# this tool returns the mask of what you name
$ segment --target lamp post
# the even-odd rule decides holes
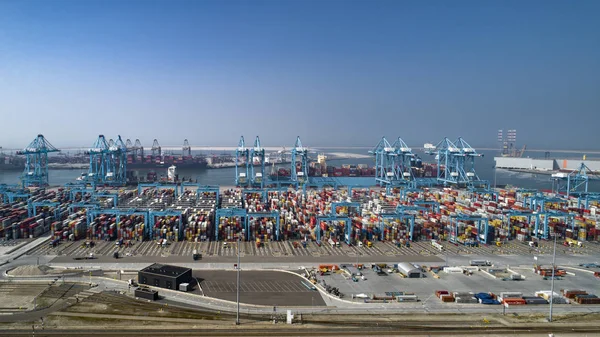
[[[554,288],[555,268],[556,249],[557,239],[557,234],[558,233],[554,232],[554,243],[553,254],[552,271],[551,290],[550,299],[549,316],[548,321],[552,323],[552,319],[553,299]]]
[[[240,292],[239,293],[240,285],[240,238],[238,235],[237,246],[237,287],[236,291],[237,293],[236,298],[237,306],[236,319],[236,323],[234,324],[239,325],[240,323],[239,318],[240,304],[239,300]]]

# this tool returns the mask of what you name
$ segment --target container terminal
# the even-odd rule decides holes
[[[235,171],[231,186],[211,186],[177,180],[177,166],[167,168],[168,182],[127,184],[127,148],[119,137],[113,146],[100,145],[87,151],[91,165],[86,176],[63,186],[52,186],[48,178],[48,153],[59,152],[41,134],[19,154],[27,158],[21,185],[0,185],[0,238],[13,243],[24,259],[42,259],[56,268],[88,268],[91,281],[94,266],[105,265],[121,278],[124,263],[139,271],[155,263],[184,265],[192,264],[197,286],[187,284],[173,291],[196,292],[193,302],[216,306],[201,298],[220,298],[219,310],[234,310],[235,269],[230,267],[238,258],[257,270],[269,263],[294,274],[296,278],[268,276],[259,271],[244,270],[243,294],[249,310],[265,314],[279,295],[290,299],[290,306],[302,306],[294,312],[311,313],[320,305],[374,310],[384,304],[387,310],[448,310],[447,305],[455,305],[465,312],[519,311],[523,306],[536,313],[543,304],[556,303],[556,311],[565,313],[596,308],[600,303],[596,294],[600,268],[589,260],[600,256],[599,193],[589,191],[588,185],[594,178],[585,172],[572,172],[557,180],[554,191],[543,191],[514,188],[492,188],[489,182],[479,179],[474,165],[481,155],[462,138],[452,141],[447,138],[426,148],[426,154],[435,158],[435,172],[429,178],[414,166],[416,156],[400,137],[391,143],[384,136],[368,154],[375,158],[376,165],[372,176],[330,175],[323,155],[316,161],[328,174],[310,174],[308,151],[298,137],[291,150],[288,174],[269,174],[264,149],[257,143],[247,148],[241,139],[235,152]],[[122,289],[126,294],[128,285],[115,279],[93,278],[109,289]],[[546,257],[554,251],[560,261],[589,261],[581,266],[560,267]],[[170,293],[167,286],[147,285],[170,299],[181,301],[181,296]],[[566,286],[549,291],[547,282],[555,279]],[[24,266],[7,268],[6,275],[28,269]],[[139,296],[156,297],[151,291],[138,290]],[[107,302],[106,295],[82,293]],[[143,279],[131,275],[129,286]]]
[[[338,246],[341,242],[353,246],[362,244],[370,246],[377,241],[391,241],[400,247],[412,241],[447,241],[462,245],[499,244],[511,240],[525,241],[544,240],[557,233],[566,244],[579,246],[586,241],[597,241],[596,226],[596,210],[600,194],[588,192],[589,175],[567,175],[552,193],[527,190],[492,190],[487,182],[479,179],[475,170],[475,159],[481,155],[460,137],[455,143],[446,138],[436,145],[427,149],[437,160],[436,177],[416,176],[413,164],[415,155],[400,137],[392,145],[384,138],[369,152],[377,159],[374,175],[370,177],[326,175],[314,176],[309,175],[308,151],[298,137],[291,151],[291,164],[287,174],[278,175],[266,174],[265,154],[258,139],[252,148],[246,148],[242,137],[236,149],[234,187],[223,191],[219,186],[204,186],[194,183],[176,181],[176,166],[168,168],[169,183],[140,184],[136,189],[127,188],[127,148],[120,138],[111,146],[100,137],[96,147],[87,151],[92,165],[86,177],[59,188],[49,188],[46,158],[49,152],[59,151],[40,135],[20,154],[28,157],[21,187],[5,185],[0,190],[4,204],[2,214],[0,236],[13,239],[35,237],[51,230],[56,244],[65,239],[114,240],[216,241],[241,239],[254,242],[259,248],[263,242],[293,240]],[[257,158],[261,166],[252,165],[248,158]],[[47,215],[53,215],[52,223],[46,223]]]

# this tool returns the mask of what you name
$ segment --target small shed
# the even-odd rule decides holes
[[[402,274],[408,278],[419,278],[423,277],[422,271],[421,269],[416,267],[412,264],[407,262],[401,262],[403,263],[398,263],[398,271]]]

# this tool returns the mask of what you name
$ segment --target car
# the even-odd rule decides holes
[[[600,264],[596,263],[583,263],[578,265],[581,267],[590,268],[600,268]]]

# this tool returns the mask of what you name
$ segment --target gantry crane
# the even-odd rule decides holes
[[[397,154],[396,153],[393,146],[389,143],[385,137],[382,138],[372,151],[368,151],[375,156],[376,164],[375,183],[379,186],[387,186],[392,184],[399,179],[399,175],[396,169],[395,163]]]
[[[396,154],[395,160],[395,164],[397,173],[402,180],[413,180],[414,178],[411,164],[415,157],[415,156],[412,152],[412,150],[399,136],[392,145],[393,149]]]
[[[49,185],[48,172],[48,153],[56,152],[60,151],[47,141],[42,134],[38,134],[36,138],[23,150],[17,151],[17,155],[22,155],[26,156],[25,168],[21,179],[23,187],[45,187]]]
[[[305,183],[308,179],[308,149],[303,146],[299,136],[298,136],[296,140],[295,144],[291,151],[291,181],[297,185]]]
[[[462,156],[458,156],[459,163],[458,167],[462,176],[460,177],[463,179],[471,186],[481,181],[476,172],[475,167],[475,158],[483,157],[483,154],[478,153],[475,149],[468,144],[461,136],[455,141],[455,145],[460,149]]]
[[[564,194],[569,195],[573,193],[588,193],[588,184],[590,180],[598,180],[598,176],[589,173],[593,171],[582,162],[577,170],[575,170],[567,174],[561,172],[553,174],[551,179],[553,180],[553,192],[560,194]]]
[[[140,152],[137,151],[141,151],[141,156],[140,161],[143,157],[143,148],[139,139],[136,139],[135,143],[132,143],[131,139],[127,139],[125,146],[127,150],[127,151],[131,156],[132,162],[137,162],[138,160],[138,155]]]
[[[90,163],[88,172],[88,176],[86,178],[86,182],[91,184],[94,186],[99,183],[102,183],[106,174],[107,170],[106,165],[106,158],[109,154],[109,147],[108,143],[103,135],[99,135],[94,145],[85,152],[86,155],[89,155],[90,159]]]
[[[105,157],[107,161],[107,170],[106,175],[103,182],[114,186],[122,186],[126,185],[127,181],[126,169],[127,155],[127,149],[125,144],[122,140],[121,136],[119,135],[116,142],[115,141],[111,147],[109,143],[108,155],[109,155]]]
[[[139,139],[136,139],[134,146],[135,151],[133,155],[133,160],[135,161],[139,160],[137,159],[138,153],[139,155],[140,161],[143,161],[144,155],[144,149]]]
[[[191,156],[191,147],[188,141],[188,139],[185,139],[184,142],[182,149],[182,156],[192,157]]]
[[[250,176],[250,185],[253,187],[262,188],[264,187],[265,173],[265,148],[261,147],[260,140],[258,136],[256,136],[253,148],[251,148],[249,157],[252,162],[250,166],[251,173]],[[255,158],[258,162],[258,165],[255,166]]]
[[[153,158],[154,157],[159,157],[159,159],[162,155],[161,147],[157,139],[154,139],[153,144],[151,149]]]
[[[241,136],[236,149],[235,166],[235,180],[236,186],[240,186],[244,187],[248,186],[249,182],[248,176],[249,174],[249,150],[245,146],[244,136]]]
[[[437,178],[439,182],[445,185],[450,184],[459,185],[472,186],[481,182],[478,177],[475,171],[474,158],[483,156],[478,153],[465,141],[459,137],[456,142],[453,142],[446,137],[434,147],[426,149],[426,153],[435,154],[437,162]]]

